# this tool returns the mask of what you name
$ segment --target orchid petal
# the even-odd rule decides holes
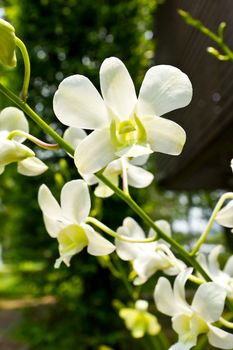
[[[18,165],[17,170],[20,174],[28,176],[35,176],[40,175],[45,172],[48,168],[46,164],[36,157],[30,157],[18,162]]]
[[[43,214],[43,218],[46,230],[51,237],[56,238],[58,234],[67,224],[66,222],[62,221],[62,218],[49,216],[44,213]]]
[[[28,122],[23,112],[17,108],[15,107],[8,107],[4,109],[3,109],[0,114],[0,130],[6,130],[9,132],[16,130],[20,130],[25,132],[28,133],[29,131],[29,127]],[[16,136],[14,139],[15,141],[22,142],[25,140],[25,137],[20,136]]]
[[[78,225],[72,224],[65,227],[59,232],[57,237],[59,244],[59,250],[61,257],[61,258],[65,263],[68,267],[69,266],[71,257],[76,254],[83,250],[83,248],[87,246],[88,242],[88,238],[87,238],[85,230],[80,226]]]
[[[126,217],[123,222],[123,226],[119,227],[117,231],[118,234],[130,237],[136,239],[145,239],[145,234],[141,227],[139,225],[133,218],[129,217]]]
[[[128,243],[123,241],[119,239],[116,239],[115,242],[117,255],[123,260],[126,261],[134,260],[141,252],[142,248],[140,243]]]
[[[172,318],[172,327],[179,336],[179,340],[180,340],[186,336],[188,335],[192,335],[190,333],[190,316],[186,314],[178,314]],[[192,334],[193,339],[195,339],[196,341],[197,335],[195,332],[194,334]]]
[[[192,96],[192,85],[187,75],[177,68],[169,65],[160,65],[150,68],[147,72],[143,81],[139,94],[137,110],[137,114],[139,117],[152,116],[160,116],[173,110],[184,107],[190,103]]]
[[[188,268],[180,273],[176,278],[174,284],[174,294],[176,301],[176,302],[180,304],[180,307],[184,307],[184,308],[188,307],[189,309],[189,306],[186,301],[185,296],[185,285],[189,277],[192,273],[193,268]]]
[[[220,225],[231,228],[233,227],[233,200],[231,200],[224,208],[219,211],[216,217],[216,220]]]
[[[185,132],[181,126],[174,122],[170,120],[163,118],[157,117],[152,118],[147,118],[143,120],[143,126],[145,127],[147,135],[147,141],[153,151],[158,152],[164,153],[172,155],[178,155],[181,153],[186,140],[186,136]]]
[[[66,125],[83,129],[90,129],[101,128],[105,126],[109,123],[106,108],[100,95],[92,83],[85,76],[79,75],[72,75],[62,81],[54,97],[53,105],[54,111],[57,117],[62,123]]]
[[[220,271],[220,266],[218,260],[219,254],[223,251],[223,247],[221,245],[215,246],[208,256],[209,268],[210,274],[214,275],[218,275]]]
[[[134,270],[135,270],[139,277],[134,280],[134,284],[137,285],[144,283],[156,272],[160,270],[166,269],[170,265],[168,259],[164,256],[163,255],[156,252],[151,252],[147,251],[147,252],[142,253],[137,257],[136,258],[133,263]]]
[[[143,188],[149,186],[153,180],[154,176],[148,171],[142,168],[132,165],[129,164],[128,167],[127,171],[128,183],[131,186],[137,188]]]
[[[91,204],[90,197],[87,184],[82,180],[74,180],[65,184],[62,189],[61,194],[61,206],[63,214],[66,217],[70,220],[74,222],[79,223],[84,222],[87,217],[90,211]]]
[[[225,273],[231,277],[233,277],[233,256],[231,256],[226,263],[224,267],[223,272]]]
[[[209,327],[209,331],[207,334],[208,339],[210,344],[217,348],[222,349],[232,349],[233,345],[233,334],[227,332],[223,330],[209,324],[208,327]]]
[[[141,166],[145,164],[148,160],[149,158],[149,154],[147,154],[145,155],[139,156],[134,158],[130,160],[130,164],[137,166]]]
[[[75,149],[79,144],[87,135],[85,131],[84,130],[73,127],[70,127],[66,129],[63,135],[64,140],[68,143]]]
[[[90,225],[82,224],[82,226],[85,231],[86,235],[88,239],[88,243],[87,250],[89,254],[96,256],[104,256],[110,254],[115,250],[115,246],[110,242],[95,231]]]
[[[105,59],[101,66],[100,71],[100,82],[102,94],[104,98],[106,104],[120,120],[128,119],[133,112],[137,101],[134,85],[126,67],[125,66],[122,61],[115,57],[110,57],[112,58]]]
[[[115,240],[117,254],[121,259],[126,261],[135,259],[141,252],[145,243],[128,243],[118,239]],[[142,229],[141,228],[134,219],[128,217],[126,218],[125,218],[123,222],[123,226],[122,226],[117,229],[117,233],[120,235],[125,236],[136,239],[145,239],[145,235]]]
[[[192,308],[198,313],[199,313],[204,320],[208,322],[214,322],[218,320],[223,312],[226,295],[226,291],[216,283],[212,282],[208,282],[200,286],[199,287],[194,296],[192,304]]]
[[[49,217],[52,218],[54,218],[54,220],[63,218],[62,210],[61,209],[57,201],[54,197],[51,192],[47,186],[43,184],[43,185],[40,186],[38,194],[38,202],[41,209],[43,213],[44,214]]]
[[[178,305],[175,297],[170,283],[169,280],[163,277],[160,277],[156,285],[154,292],[154,298],[157,308],[160,312],[165,314],[169,316],[173,316],[177,315],[180,311],[179,305]]]
[[[35,154],[31,149],[24,145],[16,141],[6,140],[1,140],[0,144],[1,148],[0,155],[0,166],[4,166],[13,162],[17,162],[29,157],[35,156]]]
[[[104,129],[100,130],[96,130],[86,137],[78,146],[75,152],[74,158],[76,166],[81,174],[88,174],[88,173],[92,174],[102,169],[109,163],[116,158],[115,153],[115,148],[113,143],[108,129]]]
[[[114,191],[111,189],[106,185],[102,182],[100,181],[97,187],[96,187],[94,192],[96,196],[102,198],[106,198],[114,194]],[[109,179],[113,185],[114,184],[117,188],[118,186],[119,180],[119,176],[116,174],[109,175],[104,172],[103,175]]]
[[[144,145],[144,146],[136,144],[129,146],[127,146],[119,149],[114,153],[119,157],[126,157],[130,158],[133,157],[137,157],[137,158],[141,156],[148,155],[152,153],[153,153],[149,145]]]
[[[180,341],[170,347],[168,350],[187,350],[191,349],[195,344],[196,346],[196,340],[194,337],[194,339],[186,341]]]
[[[171,228],[169,223],[165,220],[158,220],[154,222],[156,226],[168,236],[171,237]],[[157,233],[151,228],[149,231],[148,237],[152,237],[157,236]],[[169,245],[164,241],[162,239],[162,242],[167,245]]]
[[[100,198],[107,198],[113,195],[114,193],[115,192],[108,187],[108,186],[101,182],[100,182],[97,187],[96,187],[94,192],[95,196],[99,197]]]

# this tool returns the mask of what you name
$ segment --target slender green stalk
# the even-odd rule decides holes
[[[10,99],[12,101],[30,117],[39,127],[53,138],[60,146],[62,148],[66,151],[72,155],[74,154],[74,149],[61,137],[36,113],[32,110],[30,106],[23,101],[10,90],[2,85],[1,83],[0,86],[0,92]]]
[[[17,46],[20,50],[23,58],[24,64],[24,77],[23,86],[20,95],[23,101],[26,101],[28,96],[28,90],[29,86],[31,69],[30,68],[30,61],[28,53],[26,47],[22,41],[17,37],[16,38],[16,44]]]
[[[233,323],[228,321],[222,317],[220,317],[219,321],[220,321],[222,325],[228,328],[233,329]]]
[[[226,199],[233,199],[233,193],[231,192],[230,192],[222,195],[217,203],[213,212],[208,222],[205,230],[200,237],[190,254],[193,256],[196,254],[201,246],[205,241],[214,223],[216,217],[219,211],[223,205]]]
[[[189,13],[181,9],[177,11],[187,24],[195,28],[215,42],[219,47],[225,54],[226,56],[220,54],[216,49],[211,48],[209,48],[214,50],[208,50],[208,51],[221,60],[229,60],[233,61],[233,52],[229,47],[229,46],[224,43],[223,38],[223,33],[226,26],[225,22],[220,23],[218,30],[218,34],[216,34],[210,30],[210,29],[203,25],[203,23],[199,20],[193,18]]]
[[[14,130],[8,135],[7,139],[11,140],[18,136],[24,137],[25,138],[29,140],[41,148],[49,150],[57,150],[60,148],[58,144],[49,144],[37,138],[36,137],[21,130]]]
[[[137,298],[134,291],[133,286],[129,283],[128,278],[128,277],[125,272],[125,270],[122,265],[121,262],[116,254],[112,254],[113,260],[116,267],[120,274],[120,278],[125,286],[127,291],[129,295],[132,299],[134,301],[138,300],[137,299]]]
[[[133,243],[148,243],[153,242],[158,239],[157,238],[156,236],[147,238],[145,239],[135,239],[122,235],[117,234],[116,232],[112,230],[107,226],[101,222],[97,219],[92,217],[86,217],[88,218],[85,221],[86,223],[90,223],[94,225],[109,235],[115,238],[126,242]]]
[[[168,349],[163,342],[161,342],[159,337],[158,336],[158,335],[154,336],[146,336],[146,338],[148,342],[150,345],[150,347],[155,349],[156,350],[166,350]]]
[[[126,195],[129,195],[128,183],[128,179],[126,165],[126,161],[125,157],[122,157],[121,161],[122,165],[122,178],[123,190]]]
[[[192,265],[207,281],[211,281],[210,277],[195,258],[191,256],[190,255],[182,246],[170,237],[165,234],[153,221],[143,210],[131,197],[127,195],[120,189],[116,187],[105,177],[100,173],[97,173],[96,176],[104,183],[109,187],[125,202],[142,218],[144,222],[156,232],[158,236],[162,238],[169,243],[177,250],[187,263]]]

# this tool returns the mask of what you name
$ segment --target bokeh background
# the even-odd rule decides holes
[[[232,109],[233,100],[231,91],[233,68],[233,63],[219,61],[206,53],[206,47],[210,45],[210,40],[194,29],[187,26],[177,13],[178,7],[187,10],[213,30],[224,20],[228,23],[226,42],[231,45],[233,23],[232,18],[232,2],[228,0],[221,2],[217,0],[176,1],[148,0],[37,0],[6,0],[0,2],[0,17],[8,20],[15,26],[17,35],[26,45],[31,59],[32,73],[28,103],[61,135],[64,127],[59,124],[52,110],[53,96],[60,82],[71,74],[84,74],[99,88],[98,74],[101,63],[106,57],[116,56],[124,61],[134,81],[138,91],[146,70],[154,64],[174,64],[188,74],[194,86],[194,100],[188,108],[169,114],[169,118],[178,122],[187,130],[188,139],[182,156],[178,158],[161,155],[152,156],[147,168],[155,174],[155,182],[147,189],[132,192],[137,201],[154,219],[163,218],[171,223],[175,238],[185,246],[189,248],[205,226],[217,199],[224,191],[232,188],[232,176],[229,164],[233,156],[232,143],[233,120]],[[54,262],[58,256],[57,242],[49,237],[45,230],[37,201],[37,192],[41,183],[46,183],[57,196],[65,182],[78,176],[72,160],[61,151],[52,152],[35,148],[35,152],[50,166],[45,174],[35,178],[28,178],[17,174],[15,165],[9,166],[0,178],[0,241],[1,245],[0,298],[0,350],[53,350],[57,349],[106,350],[150,349],[146,342],[132,339],[118,315],[118,308],[122,302],[125,306],[130,298],[121,278],[116,278],[108,267],[109,262],[89,256],[85,251],[74,257],[70,269],[62,265],[58,271],[53,268]],[[116,197],[104,200],[93,198],[93,211],[101,220],[114,229],[120,226],[124,217],[133,215],[130,209]],[[11,70],[0,67],[0,81],[18,94],[22,85],[23,71],[22,61],[19,54],[17,69]],[[215,225],[213,231],[203,249],[209,252],[215,242],[226,245],[230,254],[233,245],[230,232]],[[141,295],[150,301],[152,312],[156,313],[152,298],[155,281],[154,277],[142,288]],[[31,133],[43,139],[52,140],[29,121]],[[129,274],[129,266],[115,261],[119,270]],[[0,95],[0,108],[11,105],[10,101]],[[168,329],[170,325],[165,319],[165,325]],[[175,337],[168,332],[168,337]]]

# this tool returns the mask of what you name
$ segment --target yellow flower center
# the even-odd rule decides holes
[[[132,119],[124,121],[116,122],[114,119],[111,124],[111,137],[115,145],[118,149],[122,148],[136,144],[145,144],[146,142],[147,137],[145,129],[143,125],[137,116],[135,115]]]

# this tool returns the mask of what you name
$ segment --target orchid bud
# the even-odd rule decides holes
[[[17,62],[15,51],[16,45],[16,41],[15,30],[13,26],[9,23],[6,21],[2,19],[0,19],[0,61],[3,65],[11,67],[15,67]]]

